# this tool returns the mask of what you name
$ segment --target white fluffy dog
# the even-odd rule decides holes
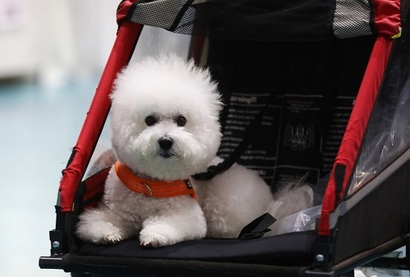
[[[220,162],[216,155],[221,139],[219,116],[222,106],[216,84],[212,82],[208,71],[195,67],[192,61],[186,62],[174,56],[164,56],[158,59],[149,59],[141,63],[128,66],[118,77],[112,97],[111,121],[112,127],[112,144],[117,162],[111,169],[105,184],[105,192],[101,204],[98,208],[86,210],[80,217],[76,232],[80,238],[95,243],[114,243],[139,234],[140,242],[143,246],[156,247],[174,244],[181,241],[209,237],[237,237],[244,226],[268,210],[275,216],[284,216],[298,211],[311,205],[311,194],[310,190],[287,189],[287,193],[275,198],[266,184],[256,173],[236,164],[227,171],[216,176],[209,181],[186,181],[191,175],[205,171],[209,165]],[[199,201],[192,197],[192,188],[188,188],[182,195],[172,195],[175,190],[181,190],[181,186],[188,186],[193,182]],[[169,189],[171,196],[165,192]],[[173,186],[178,183],[177,189]]]
[[[193,194],[188,178],[193,174],[206,170],[208,164],[215,157],[221,138],[219,119],[221,107],[220,96],[217,91],[216,84],[211,81],[209,72],[195,67],[193,62],[186,62],[174,56],[169,56],[158,59],[148,59],[142,63],[129,65],[117,78],[112,96],[111,122],[112,132],[112,145],[118,162],[112,167],[105,184],[105,190],[101,204],[98,208],[86,210],[80,217],[76,233],[82,239],[96,243],[114,243],[138,234],[142,246],[156,247],[174,244],[180,241],[203,238],[206,234],[206,222],[203,212]]]

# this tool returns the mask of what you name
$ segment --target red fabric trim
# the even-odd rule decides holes
[[[117,11],[117,24],[120,26],[124,20],[127,16],[130,8],[134,3],[138,2],[138,0],[123,0],[119,5]]]
[[[369,118],[372,109],[381,83],[391,50],[392,42],[390,38],[383,36],[379,36],[376,40],[356,99],[339,151],[335,160],[335,164],[341,164],[345,166],[345,174],[343,182],[343,186],[339,196],[343,197],[349,181],[359,150]],[[330,231],[330,213],[333,212],[336,206],[336,187],[333,170],[327,187],[323,201],[321,218],[319,228],[319,235],[329,235]]]
[[[373,0],[374,4],[375,16],[374,22],[377,30],[378,30],[378,34],[385,35],[391,37],[398,34],[400,31],[401,24],[400,11],[400,0]]]
[[[123,22],[120,28],[112,50],[102,75],[86,118],[76,144],[74,148],[75,154],[72,161],[63,172],[63,176],[60,183],[60,194],[61,212],[67,212],[72,211],[75,192],[84,174],[102,129],[111,104],[109,97],[111,92],[112,86],[117,74],[127,63],[133,52],[135,44],[142,29],[141,25],[130,22]]]
[[[99,172],[85,180],[85,184],[86,190],[83,197],[83,202],[87,202],[92,199],[99,195],[102,195],[104,191],[104,184],[110,170],[110,167]]]

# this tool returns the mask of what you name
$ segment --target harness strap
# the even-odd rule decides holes
[[[122,163],[118,161],[115,164],[115,170],[117,175],[122,182],[126,187],[132,191],[143,194],[147,197],[164,198],[185,195],[189,195],[193,198],[196,199],[195,191],[191,183],[188,179],[186,180],[178,180],[171,182],[152,180],[141,178],[137,176],[131,171],[129,167]]]
[[[206,172],[198,173],[192,176],[195,180],[210,180],[215,176],[225,171],[231,167],[238,160],[248,147],[257,129],[261,124],[262,119],[264,114],[264,110],[262,110],[252,121],[248,126],[244,136],[242,140],[239,144],[237,148],[231,153],[229,157],[228,157],[218,164],[214,165],[208,167]]]

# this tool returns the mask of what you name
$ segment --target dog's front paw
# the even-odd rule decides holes
[[[108,245],[117,243],[121,241],[122,239],[121,235],[118,233],[114,234],[105,235],[101,238],[100,243]]]
[[[125,221],[121,220],[116,216],[112,215],[110,211],[104,208],[105,209],[98,209],[88,210],[79,217],[79,221],[77,225],[76,233],[78,237],[84,240],[97,244],[113,244],[125,239],[131,236],[132,232],[132,225],[128,224]]]
[[[141,246],[148,248],[155,248],[163,246],[165,246],[171,244],[166,241],[168,241],[166,237],[166,236],[159,234],[149,234],[151,235],[140,236],[140,242]]]
[[[120,230],[120,229],[114,226],[108,222],[98,222],[100,223],[90,224],[83,226],[80,225],[77,230],[77,234],[81,238],[85,240],[89,241],[95,244],[114,244],[124,239]]]
[[[149,248],[155,248],[174,244],[183,240],[183,236],[179,235],[178,231],[170,226],[162,225],[156,225],[154,226],[148,226],[143,229],[140,234],[140,242],[141,246]]]

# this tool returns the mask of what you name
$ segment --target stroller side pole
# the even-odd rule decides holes
[[[60,185],[60,191],[67,190],[71,190],[71,193],[62,193],[63,196],[68,195],[73,196],[76,189],[84,174],[104,125],[107,116],[110,108],[110,101],[109,96],[111,92],[112,86],[117,74],[128,62],[131,56],[142,29],[142,25],[136,24],[125,20],[120,27],[117,37],[98,86],[94,97],[75,146],[67,167],[63,172],[63,176]],[[73,197],[61,199],[61,212],[67,212],[73,211]]]

